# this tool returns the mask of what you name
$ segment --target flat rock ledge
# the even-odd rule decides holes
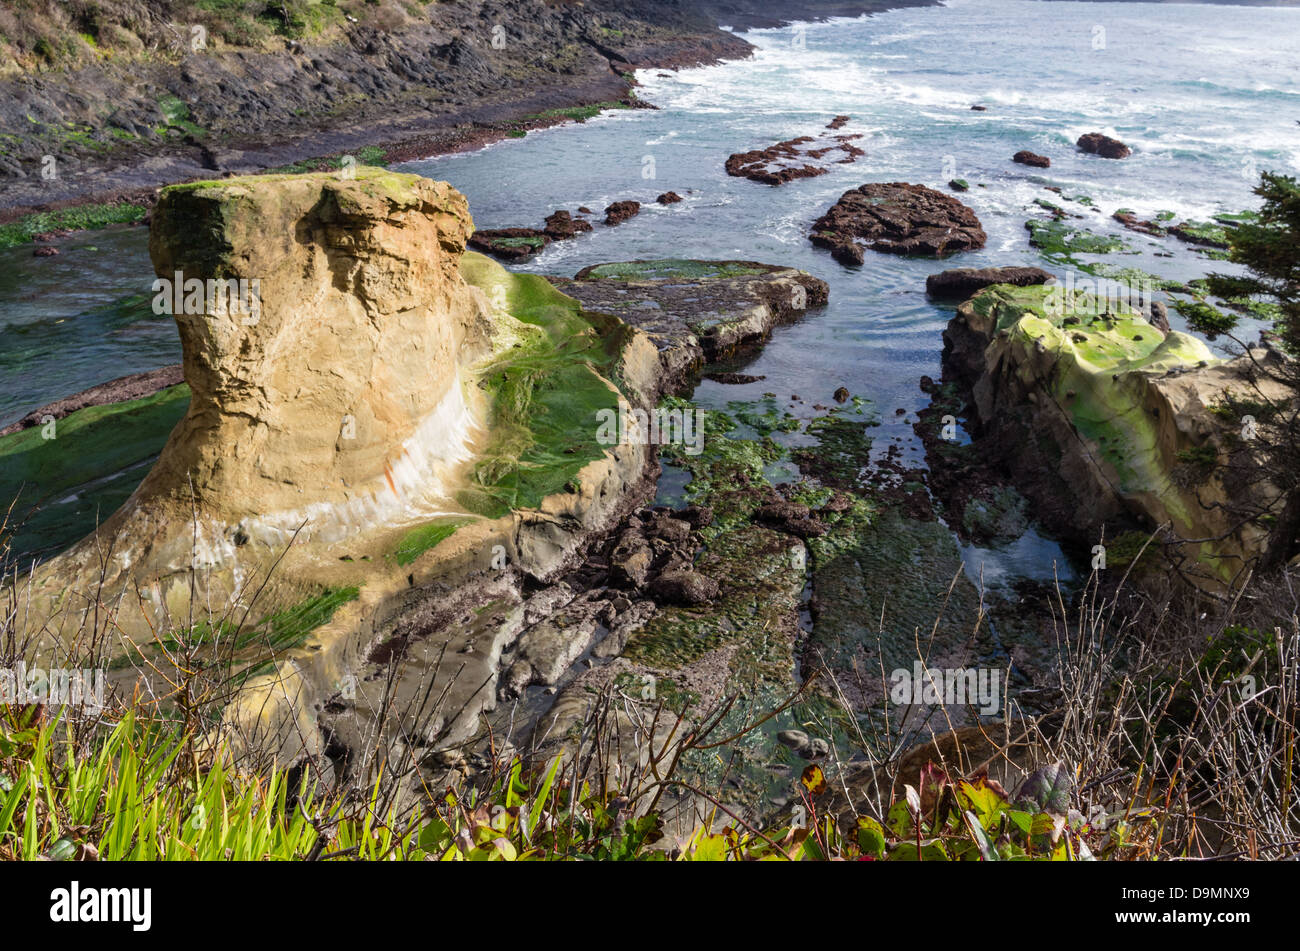
[[[591,310],[611,313],[648,335],[659,351],[666,391],[680,390],[701,366],[727,358],[740,349],[764,343],[774,328],[828,302],[827,283],[796,269],[745,261],[699,261],[663,259],[593,265],[578,272],[573,279],[551,278],[556,287]]]
[[[926,285],[927,295],[937,298],[965,300],[984,288],[996,284],[1023,286],[1047,283],[1055,279],[1051,273],[1041,268],[1030,266],[1008,266],[1010,267],[949,269],[927,277]]]
[[[725,172],[734,177],[743,177],[759,183],[776,186],[798,179],[816,177],[826,174],[836,165],[851,164],[867,153],[854,142],[863,138],[861,134],[831,134],[824,133],[814,136],[804,135],[763,148],[733,154],[725,161]],[[827,126],[827,130],[838,130],[850,121],[848,116],[837,116]]]

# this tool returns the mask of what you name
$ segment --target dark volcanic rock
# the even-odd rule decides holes
[[[671,190],[660,195],[656,198],[656,202],[661,205],[666,205],[678,203],[684,200],[681,196]]]
[[[764,149],[732,154],[725,162],[726,174],[770,185],[780,185],[795,179],[816,177],[825,174],[836,164],[850,164],[866,152],[851,143],[861,135],[829,135],[819,137],[803,136],[775,144]]]
[[[542,250],[553,239],[545,232],[529,228],[483,229],[475,232],[467,242],[470,247],[508,261],[517,261],[531,256]]]
[[[814,223],[810,238],[815,245],[829,249],[837,260],[847,264],[862,264],[864,247],[884,253],[936,256],[984,247],[986,235],[973,210],[954,198],[921,185],[895,182],[867,184],[846,192],[832,208]]]
[[[664,572],[651,582],[648,588],[649,594],[658,602],[689,606],[694,606],[707,604],[718,596],[719,586],[715,580],[699,572],[679,569]]]
[[[691,505],[676,513],[677,517],[689,523],[694,530],[707,527],[714,522],[714,510],[708,506]]]
[[[1014,154],[1012,160],[1017,163],[1033,167],[1044,168],[1050,167],[1051,163],[1049,158],[1032,152],[1027,150],[1021,150]]]
[[[1164,226],[1155,221],[1138,219],[1136,215],[1130,212],[1121,210],[1115,212],[1111,217],[1126,228],[1133,231],[1154,236],[1165,236],[1168,232]]]
[[[1097,132],[1081,135],[1075,144],[1080,150],[1109,159],[1122,159],[1131,155],[1131,149],[1126,145],[1118,140]]]
[[[605,208],[605,224],[612,226],[617,225],[639,214],[641,207],[639,202],[631,200],[616,201]]]
[[[1019,286],[1048,283],[1054,276],[1041,268],[1028,266],[993,268],[962,268],[946,270],[928,277],[926,283],[927,294],[940,298],[965,299],[987,286],[995,284],[1011,284]]]
[[[544,233],[553,240],[565,240],[574,238],[579,233],[592,231],[593,227],[589,222],[579,219],[574,219],[567,210],[557,210],[545,219]]]
[[[827,126],[826,128],[830,130],[837,130],[841,128],[852,118],[847,115],[836,115]]]

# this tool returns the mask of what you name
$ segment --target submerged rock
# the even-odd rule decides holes
[[[836,204],[814,223],[810,238],[815,245],[829,249],[837,260],[846,264],[862,264],[864,248],[891,254],[938,256],[983,247],[987,239],[979,220],[971,209],[954,198],[924,186],[895,182],[867,184],[844,193]]]

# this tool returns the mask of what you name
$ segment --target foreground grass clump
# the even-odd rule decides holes
[[[0,859],[209,860],[265,860],[319,858],[333,851],[373,859],[403,856],[412,849],[414,829],[402,835],[379,816],[346,814],[339,802],[316,797],[306,780],[295,783],[285,771],[273,770],[253,779],[228,771],[219,760],[191,774],[184,766],[185,738],[165,724],[145,724],[129,713],[112,725],[105,723],[90,743],[77,741],[72,726],[39,720],[37,707],[8,707],[0,718]]]
[[[819,815],[815,800],[827,787],[818,766],[805,770],[803,803],[793,824],[769,831],[730,825],[716,832],[702,827],[677,844],[664,843],[663,823],[654,811],[637,814],[635,802],[568,776],[557,756],[543,775],[529,777],[516,759],[482,789],[448,793],[429,807],[400,810],[382,794],[379,780],[360,798],[320,788],[305,771],[296,780],[279,768],[251,775],[214,758],[195,769],[191,744],[173,723],[145,722],[129,711],[114,723],[105,720],[87,737],[67,722],[43,719],[40,707],[0,706],[0,860],[470,860],[730,860],[1079,858],[1090,855],[1077,832],[1049,813],[1068,798],[1069,778],[1055,771],[1032,777],[1014,806],[997,786],[983,781],[945,785],[936,771],[922,795],[913,790],[891,810],[884,824],[862,817],[842,832],[831,817]]]
[[[98,229],[112,224],[135,223],[141,221],[148,212],[143,206],[127,203],[112,204],[89,204],[57,211],[32,213],[7,224],[0,225],[0,248],[15,247],[32,241],[35,235],[60,231],[72,231]]]

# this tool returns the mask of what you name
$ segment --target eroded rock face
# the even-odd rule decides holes
[[[846,264],[862,264],[865,249],[894,254],[936,256],[984,247],[987,237],[972,209],[954,198],[921,185],[895,182],[867,184],[846,192],[830,210],[815,222],[809,237],[815,245],[829,249],[837,260]]]
[[[311,531],[329,531],[326,522],[360,523],[394,513],[439,479],[438,471],[467,459],[472,417],[460,384],[463,363],[487,347],[486,328],[474,295],[458,274],[459,258],[472,227],[465,199],[446,183],[366,169],[354,179],[315,175],[169,188],[155,210],[149,245],[160,279],[239,279],[258,289],[256,313],[184,306],[175,316],[182,343],[184,375],[192,394],[188,412],[137,493],[137,507],[154,497],[183,506],[192,498],[206,515],[252,534],[262,526],[283,531],[316,514]]]
[[[1160,330],[1128,305],[1072,294],[1059,286],[989,286],[961,306],[945,332],[945,372],[971,387],[980,447],[1002,460],[1033,504],[1037,518],[1087,548],[1133,527],[1170,526],[1171,541],[1182,557],[1184,577],[1209,588],[1229,587],[1245,565],[1262,551],[1265,535],[1256,525],[1241,525],[1232,510],[1248,500],[1241,493],[1268,493],[1267,485],[1237,485],[1212,463],[1242,449],[1234,437],[1241,424],[1214,412],[1228,391],[1285,402],[1280,385],[1252,371],[1252,365],[1281,359],[1275,352],[1258,350],[1228,362],[1217,359],[1199,339],[1179,332]]]

